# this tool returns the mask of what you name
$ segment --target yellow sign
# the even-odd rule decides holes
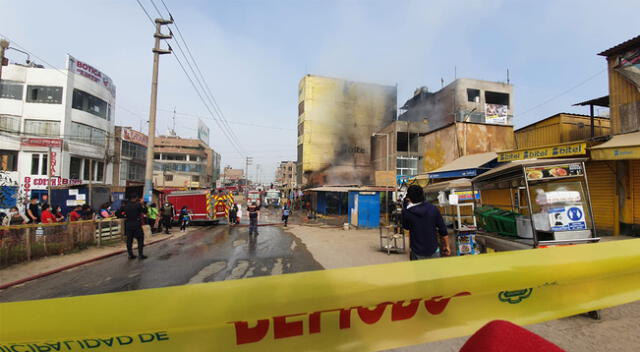
[[[618,148],[591,149],[591,158],[595,160],[613,160],[636,159],[640,159],[640,147],[622,147]]]
[[[204,350],[227,351],[367,351],[387,349],[471,334],[488,321],[502,319],[525,325],[578,314],[640,299],[640,238],[602,243],[498,253],[320,271],[96,295],[0,304],[0,351],[112,351],[126,348],[132,351],[191,351]]]
[[[525,149],[501,152],[498,153],[498,162],[504,162],[527,159],[552,158],[580,155],[586,155],[586,143],[577,143],[575,144],[568,144],[546,147]]]

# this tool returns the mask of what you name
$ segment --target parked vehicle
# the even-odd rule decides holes
[[[175,209],[180,209],[185,205],[191,210],[191,222],[196,223],[217,223],[221,220],[226,221],[228,217],[228,212],[234,203],[234,199],[232,195],[226,192],[218,192],[207,190],[193,190],[189,191],[177,191],[170,193],[167,197],[167,201],[173,204]],[[173,221],[178,221],[177,214]]]
[[[257,190],[250,190],[252,191],[248,191],[247,198],[247,204],[252,204],[254,201],[259,208],[262,204],[262,192]]]
[[[279,208],[280,206],[280,191],[279,191],[275,189],[271,189],[266,192],[265,201],[266,207],[270,207]]]

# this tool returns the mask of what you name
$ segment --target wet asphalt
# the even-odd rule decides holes
[[[280,226],[267,226],[259,227],[259,235],[249,236],[247,227],[230,227],[225,224],[196,228],[185,236],[145,247],[146,260],[129,260],[125,254],[117,255],[32,281],[0,291],[0,302],[5,302],[74,296],[152,288],[282,274],[323,269],[300,241]],[[263,212],[261,222],[268,223],[277,222],[278,213],[272,210]]]

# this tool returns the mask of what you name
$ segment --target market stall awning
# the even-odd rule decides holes
[[[494,165],[490,165],[497,159],[497,155],[494,151],[487,153],[483,153],[463,156],[437,169],[428,172],[429,178],[433,179],[436,178],[447,178],[474,177],[490,169]]]
[[[568,164],[584,162],[587,158],[564,158],[562,159],[551,159],[529,160],[521,160],[509,162],[495,168],[471,179],[472,184],[491,182],[500,179],[506,179],[517,176],[522,176],[522,167],[551,165],[560,164]]]
[[[306,191],[317,192],[342,192],[344,193],[352,191],[371,192],[385,192],[387,191],[392,192],[396,190],[395,187],[373,186],[321,186],[323,187],[318,187],[304,190]]]
[[[640,132],[635,132],[631,133],[623,134],[613,136],[610,140],[597,146],[591,147],[591,159],[596,160],[613,160],[636,159],[640,159]]]
[[[466,178],[459,178],[461,179],[456,179],[448,181],[440,182],[428,185],[424,189],[425,193],[436,193],[442,191],[453,189],[460,190],[467,189],[471,189],[471,180]]]

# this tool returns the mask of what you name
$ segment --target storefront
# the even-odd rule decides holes
[[[623,134],[613,136],[609,141],[591,148],[591,159],[609,166],[615,171],[612,179],[617,189],[617,206],[614,213],[615,219],[621,233],[635,235],[640,234],[640,132],[635,132],[631,133]]]

